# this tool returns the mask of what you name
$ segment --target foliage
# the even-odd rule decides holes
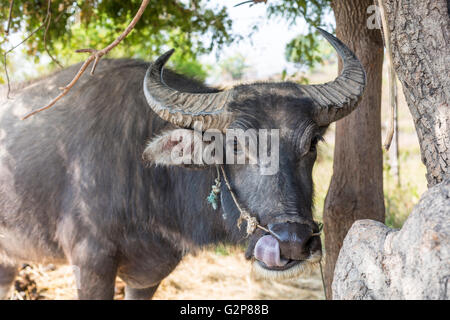
[[[282,17],[287,20],[292,24],[295,24],[300,17],[304,18],[307,23],[310,27],[316,27],[322,25],[322,19],[325,14],[329,11],[331,0],[286,0],[282,1],[269,1],[268,9],[267,10],[269,18],[274,17]]]
[[[286,49],[285,54],[287,61],[294,62],[300,66],[304,66],[313,69],[319,64],[323,63],[324,61],[333,59],[336,55],[327,41],[323,39],[316,39],[316,33],[312,33],[305,35],[300,35],[293,39],[286,45]]]
[[[199,67],[194,63],[190,65],[187,62],[193,62],[198,54],[209,52],[215,47],[219,48],[232,42],[236,37],[230,33],[232,23],[224,7],[211,9],[204,6],[201,0],[181,1],[158,0],[151,3],[129,36],[125,38],[121,44],[111,52],[110,57],[119,57],[123,56],[146,59],[151,59],[171,47],[183,52],[188,61],[183,63],[179,60],[173,64],[179,66],[184,70],[193,71]],[[53,0],[50,7],[51,21],[46,34],[46,44],[50,52],[65,65],[71,64],[84,59],[85,54],[75,54],[73,50],[83,48],[91,48],[100,49],[108,45],[124,30],[139,8],[142,0],[118,0],[114,1],[96,0],[71,1],[65,0]],[[11,20],[10,33],[20,33],[29,34],[41,26],[45,20],[47,9],[47,0],[37,0],[31,1],[15,0]],[[37,63],[46,53],[44,39],[45,27],[43,27],[23,45],[28,56],[32,57]],[[9,0],[1,0],[0,19],[0,53],[2,53],[13,45],[5,34],[9,12]]]
[[[409,175],[403,178],[401,185],[397,185],[394,177],[391,177],[391,168],[389,164],[387,152],[384,152],[383,170],[384,176],[384,194],[386,214],[385,223],[388,227],[395,228],[401,228],[403,224],[411,212],[415,204],[417,204],[420,198],[421,191],[418,190],[418,182],[413,180],[417,178],[418,170],[411,172],[415,169],[410,169],[408,161],[413,155],[413,153],[420,154],[418,150],[414,152],[407,150],[401,150],[399,160],[402,165],[403,175]]]
[[[312,68],[316,63],[321,63],[322,59],[320,55],[317,54],[318,50],[319,44],[312,33],[307,34],[309,35],[300,35],[293,39],[286,45],[286,49],[285,54],[288,61],[292,62]]]
[[[224,60],[220,63],[220,69],[221,69],[223,73],[229,74],[233,80],[241,80],[245,72],[248,67],[246,64],[246,60],[244,56],[239,53]]]
[[[210,70],[210,66],[200,62],[196,59],[194,55],[184,52],[178,49],[172,56],[170,60],[170,67],[180,73],[188,77],[201,81],[205,81],[208,75],[208,71]]]
[[[299,17],[303,17],[308,25],[308,33],[297,36],[287,44],[285,54],[287,60],[312,69],[318,63],[322,63],[322,49],[325,49],[323,44],[314,28],[321,26],[323,27],[323,17],[330,12],[330,6],[331,0],[286,0],[288,1],[275,2],[268,7],[268,17],[277,16],[282,17],[288,20],[291,24],[295,24]]]
[[[84,60],[87,55],[74,53],[75,49],[86,48],[102,49],[113,41],[126,27],[139,8],[142,0],[118,0],[114,1],[98,0],[51,0],[50,13],[50,22],[47,32],[43,24],[46,18],[48,0],[14,0],[10,30],[10,34],[22,34],[22,38],[41,27],[36,33],[17,50],[25,50],[25,54],[37,63],[47,54],[46,50],[65,66]],[[211,5],[201,0],[156,0],[151,2],[132,32],[107,56],[111,58],[124,57],[131,57],[151,60],[169,48],[177,48],[176,54],[171,60],[171,67],[190,76],[195,76],[202,81],[206,76],[206,68],[196,60],[199,55],[210,52],[216,48],[218,53],[222,47],[241,39],[241,35],[232,33],[232,22],[224,4]],[[273,0],[266,3],[268,19],[277,18],[287,19],[292,25],[300,18],[304,18],[310,28],[322,25],[322,18],[329,10],[330,0]],[[0,55],[19,42],[18,38],[5,35],[9,13],[9,0],[0,0]],[[317,49],[317,41],[315,36],[309,35],[309,40],[300,44],[298,48],[291,44],[291,51],[297,54],[307,52],[306,59],[317,61],[317,55],[312,52]],[[0,82],[4,81],[0,75]]]

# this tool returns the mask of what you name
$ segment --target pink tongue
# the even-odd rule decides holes
[[[287,264],[288,260],[284,259],[281,259],[280,254],[279,243],[272,235],[267,235],[260,238],[257,242],[255,246],[254,253],[254,257],[262,262],[269,267],[273,267],[277,266],[279,267],[283,266]]]

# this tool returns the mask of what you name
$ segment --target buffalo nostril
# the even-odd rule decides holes
[[[309,240],[306,245],[309,252],[312,253],[323,250],[322,249],[322,246],[320,236],[316,235],[312,235],[312,236]]]
[[[274,237],[278,240],[281,254],[282,257],[294,260],[304,260],[308,258],[313,251],[320,250],[321,245],[319,237],[313,235],[313,231],[309,225],[298,223],[277,223],[269,225],[269,229]]]

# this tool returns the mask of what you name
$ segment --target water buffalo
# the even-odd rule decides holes
[[[126,283],[126,298],[133,299],[151,298],[159,284],[177,265],[184,255],[200,247],[220,243],[248,242],[247,258],[253,261],[254,270],[267,277],[276,278],[295,276],[321,259],[321,244],[317,225],[312,218],[312,170],[316,157],[316,144],[330,123],[344,117],[354,110],[363,93],[365,82],[365,72],[355,55],[335,37],[321,30],[323,35],[339,53],[344,65],[342,74],[332,82],[321,85],[299,85],[291,82],[245,84],[223,91],[210,88],[167,70],[162,73],[170,52],[153,63],[127,59],[101,61],[95,76],[83,76],[72,90],[54,108],[23,121],[19,118],[33,108],[44,105],[58,94],[58,88],[69,82],[79,67],[73,66],[15,89],[12,101],[2,97],[0,108],[0,297],[6,297],[20,262],[68,263],[74,266],[79,299],[113,299],[115,279],[119,275]],[[200,122],[205,130],[212,128],[225,132],[229,128],[254,129],[279,129],[279,169],[275,174],[263,175],[258,169],[259,164],[224,165],[217,211],[206,200],[218,175],[217,165],[178,165],[165,155],[175,144],[169,137],[173,130],[192,130],[194,122]],[[261,226],[246,239],[245,222],[241,229],[236,226],[241,213],[237,206],[243,208]],[[228,177],[230,188],[222,181]]]

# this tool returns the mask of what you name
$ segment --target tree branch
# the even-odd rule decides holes
[[[10,0],[9,14],[8,18],[7,27],[5,33],[5,35],[9,35],[10,26],[12,17],[12,11],[14,3],[14,0]]]
[[[48,0],[46,17],[44,19],[42,24],[28,35],[28,36],[19,43],[8,50],[3,54],[3,62],[5,73],[7,80],[7,88],[8,86],[7,95],[7,99],[10,99],[9,95],[11,90],[9,74],[7,68],[7,55],[18,47],[25,42],[41,29],[46,25],[49,18],[51,0]],[[11,1],[10,6],[10,13],[11,13],[12,9],[13,1]],[[9,24],[11,19],[11,15],[12,14],[10,14],[8,24]]]
[[[56,64],[61,68],[63,68],[62,64],[50,53],[47,44],[47,33],[52,20],[51,18],[50,5],[48,7],[47,16],[48,14],[48,19],[44,34],[43,38],[45,51],[46,51],[48,55],[52,60],[55,64]],[[48,2],[50,3],[50,1]]]
[[[237,7],[247,3],[251,3],[255,4],[260,3],[262,2],[267,3],[267,0],[249,0],[245,1],[235,5],[234,7]]]
[[[388,59],[389,83],[390,101],[390,105],[391,113],[389,130],[388,132],[383,146],[387,152],[391,145],[394,134],[395,128],[394,124],[395,118],[395,110],[397,107],[397,93],[395,72],[393,64],[392,53],[390,39],[390,31],[385,11],[384,4],[382,0],[378,0],[378,4],[380,12],[382,29],[382,33],[384,40],[385,45]]]
[[[77,73],[70,83],[64,87],[59,89],[63,91],[56,97],[47,105],[39,109],[33,111],[24,116],[21,120],[24,120],[40,112],[48,109],[55,105],[57,101],[67,94],[70,90],[76,83],[91,63],[94,62],[93,66],[91,70],[90,74],[93,75],[99,60],[121,42],[132,30],[141,17],[146,8],[151,0],[143,0],[139,9],[135,16],[132,20],[128,26],[119,37],[115,40],[109,45],[102,50],[90,49],[80,49],[75,51],[79,53],[87,52],[92,54],[87,58]]]

